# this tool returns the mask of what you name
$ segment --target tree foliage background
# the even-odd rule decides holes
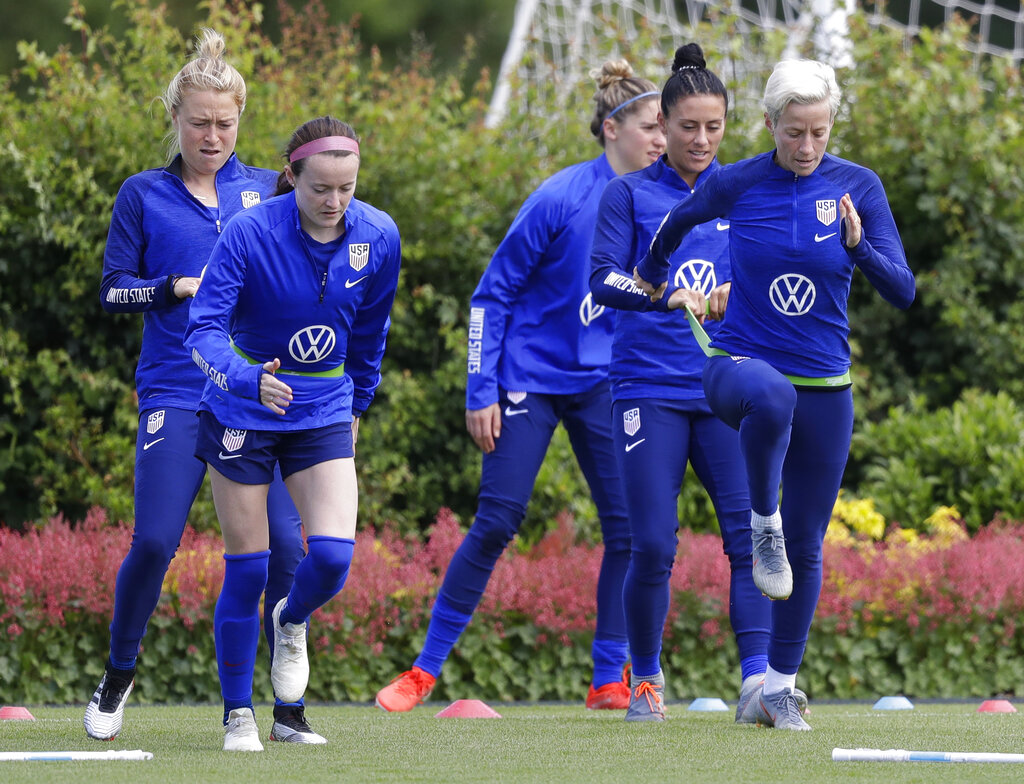
[[[876,169],[886,186],[918,284],[918,300],[907,313],[889,308],[857,275],[850,303],[859,420],[845,490],[877,497],[880,512],[910,528],[941,504],[957,504],[970,526],[979,527],[999,512],[1024,518],[1024,295],[1024,194],[1021,72],[1006,61],[984,60],[979,67],[957,45],[969,31],[957,23],[908,43],[893,31],[871,30],[854,22],[855,67],[840,72],[845,107],[833,133],[832,151]],[[593,86],[583,85],[563,104],[542,90],[517,105],[499,128],[487,129],[483,122],[493,85],[471,42],[455,65],[441,67],[424,39],[392,64],[362,45],[357,28],[333,22],[322,1],[280,6],[279,38],[268,37],[259,6],[208,0],[196,6],[204,22],[228,37],[227,58],[246,76],[250,94],[236,149],[245,162],[279,169],[280,151],[294,127],[313,116],[331,113],[352,123],[364,141],[359,197],[393,214],[404,237],[403,269],[380,391],[360,430],[361,517],[374,525],[390,520],[407,532],[425,528],[443,505],[467,522],[473,513],[480,458],[463,428],[467,304],[471,291],[523,199],[546,175],[599,152],[587,130]],[[83,6],[73,1],[66,21],[77,42],[46,55],[30,42],[19,46],[19,66],[0,88],[0,163],[6,173],[0,187],[0,521],[16,528],[60,513],[77,520],[94,504],[108,509],[111,520],[130,520],[136,410],[132,380],[141,337],[141,318],[102,314],[97,296],[109,212],[121,181],[141,169],[163,165],[168,124],[156,99],[189,54],[189,40],[160,7],[141,0],[117,0],[111,30],[86,25]],[[563,433],[559,432],[541,474],[525,532],[540,532],[567,506],[586,535],[596,535],[594,512]],[[733,107],[721,157],[728,162],[769,148],[757,105]],[[713,511],[695,481],[687,481],[680,502],[683,522],[699,529],[714,528]],[[700,37],[712,69],[737,41],[733,20],[722,17]],[[656,59],[635,56],[637,70],[663,82],[673,52]],[[607,40],[607,52],[649,52],[653,30],[645,41]],[[200,529],[216,524],[206,490],[191,518]],[[768,34],[758,44],[779,53],[783,42]]]

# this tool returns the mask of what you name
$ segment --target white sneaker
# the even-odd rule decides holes
[[[286,703],[297,703],[302,699],[308,683],[309,671],[306,642],[306,624],[280,624],[279,617],[287,601],[286,597],[281,599],[274,609],[272,616],[275,644],[275,648],[271,668],[271,679],[275,697]]]
[[[259,738],[258,730],[252,710],[248,708],[240,708],[229,711],[228,722],[225,726],[224,751],[249,751],[262,752],[264,748]]]

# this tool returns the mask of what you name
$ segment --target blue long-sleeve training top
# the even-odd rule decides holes
[[[354,198],[343,215],[344,233],[332,255],[324,256],[302,230],[294,193],[287,193],[239,214],[226,226],[211,255],[204,280],[192,306],[184,343],[209,380],[200,405],[227,427],[260,430],[304,430],[337,423],[365,413],[380,381],[380,369],[400,267],[401,251],[398,229],[388,214]],[[293,389],[293,400],[283,416],[274,413],[258,401],[263,362],[281,359],[280,378]]]
[[[700,289],[707,297],[714,288],[730,281],[729,222],[719,219],[693,228],[670,257],[669,286],[657,304],[633,284],[633,269],[645,253],[666,212],[667,207],[690,195],[692,190],[663,157],[649,167],[614,179],[605,189],[600,205],[591,258],[591,289],[595,302],[620,310],[615,326],[609,371],[613,400],[646,399],[696,400],[705,398],[700,375],[706,358],[689,327],[684,310],[666,311],[668,298],[676,288]],[[717,159],[696,180],[697,189],[719,166]],[[708,320],[705,326],[710,335],[716,335],[720,323]]]
[[[532,393],[571,394],[587,390],[607,377],[614,314],[594,302],[588,286],[590,249],[599,202],[604,186],[616,175],[603,154],[597,158],[568,167],[546,180],[527,198],[491,260],[470,300],[466,404],[468,409],[481,409],[498,401],[498,388]]]
[[[724,167],[709,177],[693,195],[677,204],[666,217],[638,269],[643,280],[656,284],[667,279],[668,258],[691,227],[715,218],[728,219],[733,283],[723,323],[712,344],[732,355],[761,358],[783,373],[820,378],[844,373],[850,366],[847,301],[855,265],[888,302],[907,309],[915,296],[915,283],[882,184],[873,171],[828,154],[812,174],[802,178],[776,164],[773,151]],[[846,248],[844,224],[837,209],[843,194],[849,193],[862,222],[862,239],[855,248]]]
[[[222,228],[233,215],[270,197],[275,189],[277,172],[246,166],[233,154],[216,174],[217,208],[206,207],[188,191],[182,180],[180,154],[168,167],[147,170],[129,177],[119,189],[112,214],[105,251],[100,296],[103,310],[114,313],[143,313],[143,341],[136,372],[136,384],[140,411],[164,407],[197,410],[206,379],[184,348],[183,341],[191,300],[178,300],[172,290],[175,277],[199,277]]]

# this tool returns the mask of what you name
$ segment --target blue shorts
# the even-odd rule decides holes
[[[312,429],[294,431],[240,430],[225,427],[209,411],[201,411],[195,455],[222,474],[235,482],[254,485],[269,484],[273,478],[275,464],[279,464],[281,475],[285,478],[304,469],[329,460],[354,457],[351,422],[339,423]]]

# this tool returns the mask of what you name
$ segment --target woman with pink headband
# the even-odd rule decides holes
[[[286,149],[287,163],[278,181],[279,197],[252,208],[227,225],[211,256],[203,284],[193,304],[184,343],[208,379],[201,403],[196,456],[208,463],[215,504],[225,540],[225,577],[214,620],[218,662],[226,718],[225,750],[262,751],[252,706],[252,681],[259,629],[258,604],[268,576],[267,490],[274,468],[278,466],[306,528],[308,552],[297,568],[291,592],[273,608],[275,651],[270,674],[275,693],[284,701],[299,701],[309,679],[305,626],[312,613],[342,590],[352,560],[357,508],[354,450],[359,423],[380,381],[380,370],[400,266],[400,238],[390,216],[354,198],[361,151],[352,127],[332,117],[320,117],[297,128]]]

